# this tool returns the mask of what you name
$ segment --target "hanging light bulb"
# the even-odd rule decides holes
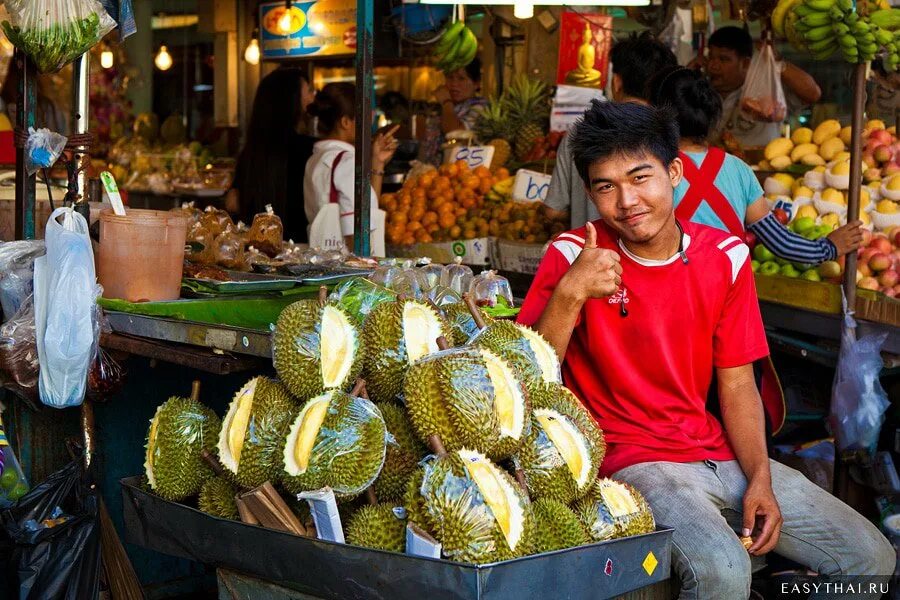
[[[154,61],[156,67],[162,71],[166,71],[172,67],[173,63],[173,59],[166,46],[167,45],[161,45],[160,49],[157,54]]]
[[[255,36],[252,37],[247,46],[244,53],[244,58],[247,63],[251,65],[259,65],[261,54],[258,40]]]
[[[288,34],[291,32],[293,23],[292,20],[292,4],[291,0],[287,0],[286,5],[286,10],[278,20],[277,24],[280,31],[284,34]]]
[[[533,18],[533,4],[529,2],[516,2],[514,6],[514,17],[521,19]]]
[[[102,51],[100,55],[100,64],[103,69],[109,69],[113,67],[114,63],[114,53],[107,48]]]

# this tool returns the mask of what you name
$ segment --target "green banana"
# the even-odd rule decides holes
[[[811,28],[815,28],[823,26],[830,25],[832,21],[828,13],[824,12],[816,12],[802,18],[800,21]]]
[[[835,37],[832,36],[819,41],[812,42],[808,44],[809,50],[814,53],[820,52],[832,46],[836,49],[838,45]]]
[[[837,0],[836,4],[840,9],[841,11],[845,13],[849,12],[853,10],[853,0]]]
[[[891,43],[893,39],[891,33],[877,26],[874,30],[874,35],[877,42],[881,45],[885,46]]]
[[[817,52],[813,52],[813,58],[817,60],[825,60],[831,57],[838,48],[838,45],[831,45],[822,50]]]
[[[838,42],[842,48],[847,49],[851,48],[856,49],[857,45],[857,41],[856,38],[849,34],[846,34],[838,37]]]
[[[461,66],[465,66],[472,62],[478,51],[478,41],[471,29],[465,28],[463,47],[460,51],[459,62]]]
[[[465,37],[461,35],[456,37],[453,44],[443,57],[442,62],[449,64],[452,64],[456,59],[459,53],[464,41]]]
[[[870,28],[868,24],[865,21],[861,20],[855,23],[850,27],[851,31],[854,35],[858,35],[868,33]]]
[[[874,55],[878,50],[878,46],[874,44],[868,44],[864,45],[858,45],[857,47],[861,55]]]
[[[448,50],[462,32],[465,27],[464,21],[460,20],[448,26],[437,45],[445,51]]]
[[[850,28],[842,22],[837,22],[832,25],[832,29],[837,36],[845,35],[850,33]]]
[[[859,21],[859,15],[855,12],[851,12],[844,16],[843,22],[849,26],[851,26]]]
[[[793,8],[793,12],[800,17],[804,17],[810,15],[815,14],[820,12],[809,7],[802,3],[800,3]]]
[[[833,22],[840,22],[844,20],[845,14],[838,6],[834,6],[828,13],[831,18]]]
[[[900,29],[900,9],[893,8],[889,10],[879,10],[874,12],[869,15],[869,20],[872,24],[892,32]]]
[[[823,25],[825,26],[816,27],[803,33],[803,37],[809,42],[815,42],[834,36],[831,25]]]
[[[810,8],[816,11],[827,11],[835,4],[835,0],[804,0],[804,4]]]

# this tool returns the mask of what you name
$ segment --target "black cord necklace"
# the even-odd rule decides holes
[[[679,243],[677,252],[680,256],[683,264],[687,265],[689,261],[684,248],[684,231],[679,221],[675,219],[676,226],[679,232]],[[626,307],[626,302],[624,282],[623,280],[621,287],[623,292],[622,297],[620,300],[620,316],[624,318],[628,316],[628,311]]]

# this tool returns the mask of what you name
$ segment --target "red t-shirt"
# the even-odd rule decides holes
[[[747,246],[731,234],[700,224],[684,223],[684,249],[689,262],[685,265],[679,254],[667,261],[648,261],[635,256],[619,245],[617,234],[597,220],[598,246],[619,252],[623,270],[621,287],[613,297],[588,300],[583,306],[569,344],[563,366],[564,383],[589,407],[604,432],[608,450],[600,471],[604,477],[631,465],[651,461],[689,462],[708,459],[725,460],[735,458],[721,424],[705,408],[714,367],[722,368],[746,365],[769,354],[756,295]],[[584,247],[584,227],[558,236],[545,254],[519,315],[519,322],[531,326],[538,320],[562,276]],[[627,317],[621,315],[621,302],[627,307]]]

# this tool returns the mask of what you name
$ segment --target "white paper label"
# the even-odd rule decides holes
[[[489,169],[495,148],[492,146],[461,146],[457,145],[446,149],[444,155],[444,163],[453,163],[459,160],[465,161],[472,170],[480,166],[488,167]]]
[[[549,188],[552,176],[538,172],[525,169],[519,169],[516,174],[512,194],[512,199],[517,201],[530,202],[543,202],[546,198]]]
[[[298,500],[304,500],[308,502],[316,529],[318,539],[340,543],[345,543],[342,526],[334,494],[331,488],[327,487],[320,490],[304,492],[297,495]]]
[[[410,555],[421,556],[430,558],[441,559],[442,546],[430,536],[419,534],[412,525],[407,525],[406,534],[406,553]]]

